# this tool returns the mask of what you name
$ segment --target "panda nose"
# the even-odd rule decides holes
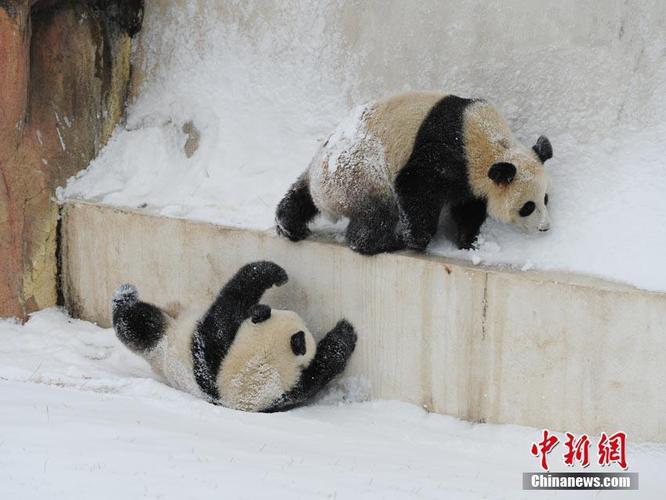
[[[550,228],[551,227],[550,218],[547,213],[545,214],[544,214],[540,222],[537,227],[540,232],[547,232]]]

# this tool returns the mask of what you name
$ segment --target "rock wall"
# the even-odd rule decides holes
[[[0,317],[13,316],[23,319],[29,312],[55,304],[57,297],[57,208],[53,191],[69,177],[85,167],[106,142],[116,124],[122,119],[130,78],[131,36],[139,30],[142,17],[142,0],[44,0],[0,0],[0,151]]]

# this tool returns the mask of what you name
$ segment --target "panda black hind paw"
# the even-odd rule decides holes
[[[433,237],[429,234],[424,232],[418,234],[412,230],[404,232],[403,237],[406,247],[412,250],[421,251],[425,251],[430,242]]]
[[[353,326],[350,322],[345,319],[341,319],[336,325],[334,331],[343,339],[347,341],[350,345],[355,345],[357,339],[357,335]]]
[[[276,233],[280,236],[285,237],[293,242],[297,242],[306,239],[310,234],[310,230],[305,226],[298,229],[294,229],[288,230],[281,224],[279,220],[276,220]]]

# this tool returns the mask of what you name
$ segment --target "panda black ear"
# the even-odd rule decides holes
[[[537,141],[533,148],[542,163],[549,159],[553,157],[553,151],[552,146],[548,138],[544,136],[540,136]]]
[[[512,163],[504,162],[498,162],[491,166],[488,172],[488,177],[492,180],[499,185],[506,185],[510,184],[513,180],[515,176],[516,172],[516,167]]]
[[[270,306],[263,304],[258,304],[253,307],[250,312],[251,319],[252,323],[258,323],[263,322],[267,320],[271,317],[271,310]]]
[[[292,352],[296,355],[304,355],[306,352],[306,348],[305,335],[303,331],[299,331],[291,336],[291,342],[290,340]]]

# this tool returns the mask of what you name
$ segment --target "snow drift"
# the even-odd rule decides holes
[[[554,183],[550,194],[553,229],[546,235],[527,236],[490,220],[483,228],[478,251],[458,251],[442,235],[429,246],[431,252],[487,263],[570,271],[609,277],[651,290],[666,291],[663,257],[666,246],[666,163],[666,30],[666,4],[656,1],[536,2],[521,0],[478,3],[426,1],[356,2],[247,1],[162,2],[147,0],[144,29],[134,50],[136,98],[129,108],[127,123],[118,129],[104,151],[83,174],[70,181],[61,196],[90,199],[117,205],[141,206],[158,213],[250,228],[271,228],[275,206],[292,181],[305,169],[318,144],[353,107],[381,96],[409,89],[436,89],[461,95],[487,97],[507,118],[517,136],[529,146],[542,132],[552,140],[556,157],[548,164]]]
[[[25,326],[0,319],[0,481],[4,498],[20,499],[217,498],[471,498],[520,498],[521,472],[538,470],[537,459],[529,454],[530,443],[539,439],[542,430],[508,425],[474,424],[427,412],[416,406],[392,401],[360,402],[361,391],[350,381],[331,388],[325,398],[317,404],[286,413],[274,414],[243,413],[210,404],[164,385],[151,371],[146,362],[123,347],[110,329],[105,330],[52,309],[36,313]],[[653,443],[637,444],[630,442],[627,458],[631,471],[640,471],[640,498],[662,498],[665,485],[666,445]],[[562,463],[563,443],[549,455],[553,470],[572,470]],[[571,492],[550,492],[539,497],[571,498]],[[579,492],[576,498],[596,497],[598,492]],[[584,471],[607,470],[594,463]],[[524,498],[534,498],[534,492],[522,492]]]

